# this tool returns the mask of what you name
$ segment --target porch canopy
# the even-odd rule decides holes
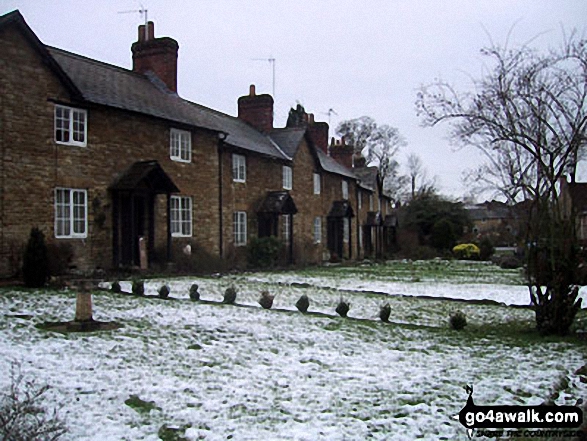
[[[327,217],[330,218],[349,218],[354,217],[354,213],[349,201],[345,200],[340,201],[334,201],[330,211]]]
[[[136,162],[119,177],[110,188],[111,191],[146,191],[157,194],[180,193],[179,189],[156,160],[146,161]]]
[[[162,231],[164,224],[156,219],[155,212],[155,200],[157,195],[167,194],[166,236],[167,260],[171,260],[171,225],[170,198],[172,193],[180,193],[179,189],[157,161],[151,160],[133,163],[109,188],[112,194],[113,236],[113,263],[115,267],[137,266],[144,267],[154,255],[157,231]],[[146,256],[141,260],[140,242],[146,240]]]
[[[263,201],[257,213],[259,214],[290,215],[296,214],[298,211],[291,195],[286,191],[272,191],[274,192],[269,192]]]

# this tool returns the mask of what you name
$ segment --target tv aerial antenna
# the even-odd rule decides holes
[[[331,119],[332,115],[334,115],[338,116],[338,114],[333,108],[329,108],[327,112],[324,112],[321,114],[328,115],[328,121],[329,127],[331,124]]]
[[[276,60],[273,56],[269,56],[269,58],[254,58],[251,60],[258,61],[268,61],[271,66],[272,70],[272,95],[275,101],[275,85],[276,75],[275,70]]]
[[[139,3],[141,9],[133,10],[119,11],[118,14],[138,13],[143,17],[144,15],[144,24],[147,25],[148,21],[148,9],[144,7],[142,3]]]

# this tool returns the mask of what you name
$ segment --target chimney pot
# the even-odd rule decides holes
[[[145,25],[139,25],[138,30],[138,41],[141,42],[145,40]]]
[[[152,71],[166,86],[171,92],[177,92],[177,66],[178,44],[176,40],[168,37],[154,38],[154,23],[150,21],[145,25],[139,25],[139,30],[138,41],[132,44],[133,71],[142,74]]]
[[[251,84],[249,90],[249,96],[255,96],[256,94],[256,88],[254,84]]]
[[[315,120],[314,119],[314,115],[315,114],[311,113],[309,115],[309,120],[310,124],[314,124]]]
[[[147,31],[146,40],[154,40],[154,23],[153,21],[149,21],[147,24]]]

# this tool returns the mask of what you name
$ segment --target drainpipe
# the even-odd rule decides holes
[[[220,132],[218,135],[218,143],[217,147],[218,157],[218,180],[219,194],[218,198],[219,222],[219,256],[221,259],[224,258],[224,254],[223,225],[223,157],[222,153],[224,142],[228,134],[224,132]]]

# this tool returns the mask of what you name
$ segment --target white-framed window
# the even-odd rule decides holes
[[[282,235],[284,243],[288,244],[290,240],[291,217],[291,216],[286,214],[281,216],[282,218]]]
[[[176,129],[170,129],[170,158],[175,161],[184,162],[191,162],[192,151],[191,140],[191,133],[188,131]]]
[[[341,186],[342,184],[342,199],[347,200],[349,199],[349,193],[348,182],[344,180],[343,179]]]
[[[185,196],[171,196],[170,201],[170,210],[171,220],[170,218],[171,233],[172,237],[192,237],[192,198]]]
[[[87,238],[87,213],[88,209],[87,198],[87,191],[81,189],[55,188],[55,238]]]
[[[233,212],[233,226],[234,242],[235,246],[242,246],[246,245],[247,241],[247,216],[246,212]]]
[[[61,105],[55,105],[54,118],[54,125],[55,141],[60,144],[72,145],[85,147],[87,144],[87,110],[79,109]]]
[[[283,176],[283,189],[290,190],[293,188],[293,183],[292,168],[288,166],[283,166],[282,170]]]
[[[314,194],[317,195],[321,194],[321,177],[319,173],[314,173],[313,176],[313,182]]]
[[[350,219],[346,217],[344,218],[343,219],[343,241],[346,243],[348,243],[350,239]]]
[[[313,230],[314,242],[315,243],[317,244],[322,242],[322,221],[321,217],[318,216],[314,218]]]
[[[246,182],[246,157],[242,155],[236,154],[232,154],[232,174],[234,182],[242,182],[242,183]]]

